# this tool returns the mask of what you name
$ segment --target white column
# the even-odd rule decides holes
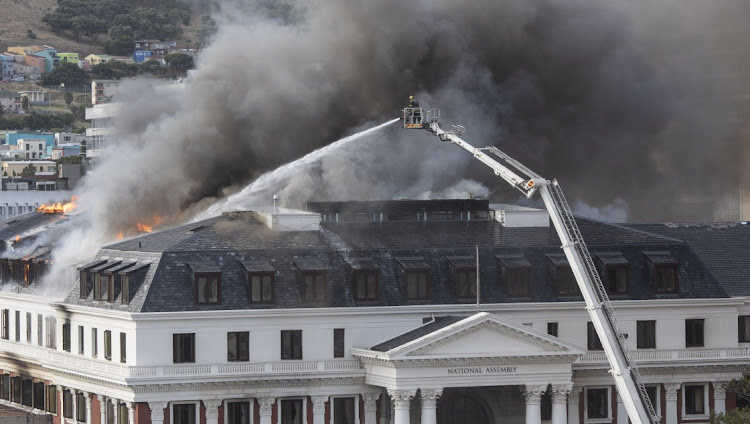
[[[77,404],[77,392],[69,388],[68,389],[72,395],[72,419],[77,422],[77,410],[79,406]],[[63,333],[58,333],[61,334]]]
[[[566,413],[566,404],[568,399],[568,395],[572,389],[572,384],[567,384],[563,385],[552,385],[552,391],[551,395],[552,401],[552,414],[551,418],[552,424],[566,424],[567,420]]]
[[[151,412],[151,424],[164,424],[164,409],[168,406],[168,402],[149,402],[148,405]],[[106,423],[103,420],[102,424]]]
[[[128,423],[131,424],[135,424],[135,404],[132,402],[126,402],[126,406],[128,411]]]
[[[666,409],[665,414],[666,420],[665,424],[677,424],[677,418],[678,414],[677,407],[677,392],[681,385],[677,383],[670,383],[668,384],[664,384],[666,393],[665,400],[666,398]]]
[[[364,424],[377,424],[377,401],[379,398],[379,394],[375,393],[366,393],[362,395],[364,402]]]
[[[223,401],[219,400],[212,399],[210,400],[204,400],[204,405],[206,409],[206,424],[218,424],[219,412],[219,407]]]
[[[86,392],[82,392],[84,396],[86,404],[85,406],[86,410],[86,423],[90,424],[91,422],[92,424],[92,407],[91,403],[92,397],[91,393]]]
[[[106,396],[101,395],[97,394],[96,396],[100,406],[100,422],[101,424],[105,424],[107,423],[106,418],[106,406],[107,400]]]
[[[120,423],[119,422],[119,400],[115,399],[112,399],[113,409],[113,422],[116,424]]]
[[[64,407],[63,402],[64,396],[63,386],[59,385],[57,385],[57,391],[58,395],[57,396],[58,400],[57,405],[57,411],[60,418],[61,416],[61,422],[64,422]]]
[[[313,404],[313,424],[325,424],[325,404],[328,399],[328,396],[310,396]]]
[[[618,424],[623,423],[627,424],[628,422],[628,415],[623,401],[621,397],[618,392],[617,397],[617,420]]]
[[[541,424],[541,395],[546,391],[547,387],[543,385],[526,385],[523,391],[526,402],[526,417],[525,424]]]
[[[583,387],[579,386],[573,386],[572,390],[568,397],[568,424],[580,424],[579,403],[580,395],[583,391]]]
[[[416,394],[416,389],[404,390],[389,390],[388,391],[394,405],[394,424],[410,424],[410,401]]]
[[[257,400],[260,406],[259,410],[260,420],[260,424],[271,424],[272,412],[272,407],[276,399],[272,397],[264,397],[262,398],[258,398]]]
[[[438,399],[442,393],[442,387],[437,389],[421,389],[420,393],[422,402],[421,413],[421,424],[437,424],[437,419],[436,408]]]
[[[726,394],[725,381],[712,382],[714,390],[714,409],[717,414],[726,412]]]

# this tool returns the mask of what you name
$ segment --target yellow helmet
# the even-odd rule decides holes
[[[414,96],[409,96],[409,100],[411,101],[414,100]]]

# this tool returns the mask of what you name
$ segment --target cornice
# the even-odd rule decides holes
[[[311,378],[307,379],[301,378],[282,380],[266,380],[219,382],[196,382],[190,383],[158,384],[141,385],[132,387],[134,393],[147,393],[195,391],[201,392],[209,390],[239,390],[262,389],[307,387],[328,386],[365,385],[365,378],[364,377],[322,378]]]
[[[378,357],[360,357],[362,364],[402,369],[403,368],[419,368],[442,367],[467,366],[475,365],[480,366],[524,364],[548,364],[552,363],[569,364],[573,362],[578,356],[577,354],[570,354],[566,355],[542,356],[518,356],[496,357],[473,357],[451,358],[421,358],[389,359]]]

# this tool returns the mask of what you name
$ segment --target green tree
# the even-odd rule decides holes
[[[736,408],[726,412],[718,414],[711,410],[710,421],[711,424],[746,424],[750,422],[750,407],[742,407],[740,408]],[[743,398],[746,402],[750,402],[750,376],[743,376],[742,378],[733,380],[726,384],[726,390],[729,392],[734,392],[738,398]]]
[[[168,64],[171,69],[177,71],[185,72],[190,69],[192,69],[194,64],[192,56],[182,53],[177,52],[168,54],[164,59]]]
[[[24,110],[28,110],[29,106],[29,101],[27,96],[23,96],[22,99],[22,109]]]
[[[42,78],[42,85],[59,85],[63,83],[67,85],[83,85],[88,83],[89,78],[87,73],[81,69],[74,63],[61,61],[53,68],[51,72],[44,74]]]
[[[132,41],[134,32],[132,27],[129,25],[123,24],[121,25],[115,25],[110,28],[110,33],[113,39],[123,37],[129,37]],[[131,48],[132,50],[132,45]]]
[[[32,176],[36,174],[36,168],[30,162],[30,164],[23,168],[21,173],[21,177]]]
[[[107,79],[120,79],[137,75],[140,69],[138,65],[132,64],[128,64],[124,62],[112,60],[92,67],[92,73],[100,78]]]
[[[202,46],[208,43],[213,35],[217,32],[217,25],[215,20],[208,15],[203,15],[201,18],[201,23],[197,32],[198,44]]]
[[[62,31],[70,29],[72,25],[70,19],[71,21],[71,16],[66,15],[57,13],[50,13],[52,14],[47,14],[42,18],[42,22],[46,23],[51,28],[54,33],[59,35]]]
[[[129,56],[133,54],[134,48],[134,38],[130,35],[122,35],[109,40],[104,43],[104,49],[105,53],[118,56]]]
[[[139,65],[140,67],[140,73],[149,73],[154,75],[158,75],[163,73],[164,69],[157,60],[152,59],[145,62]]]
[[[72,103],[74,99],[74,96],[72,92],[65,92],[64,97],[64,98],[66,105],[70,106]]]

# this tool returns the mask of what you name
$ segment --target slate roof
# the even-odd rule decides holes
[[[411,221],[327,223],[318,231],[273,231],[248,216],[238,214],[217,217],[145,235],[110,245],[100,251],[96,258],[148,265],[130,278],[131,302],[127,305],[92,300],[92,295],[80,300],[78,286],[68,295],[67,303],[134,312],[288,308],[391,306],[409,304],[441,304],[472,303],[476,300],[457,298],[455,261],[475,257],[475,246],[479,244],[482,303],[581,301],[582,296],[558,296],[555,284],[556,268],[548,255],[561,255],[560,242],[552,227],[508,228],[493,220],[453,221]],[[613,296],[613,299],[702,298],[729,297],[687,243],[652,232],[579,218],[577,222],[591,252],[602,272],[606,262],[597,260],[597,255],[616,258],[616,262],[629,264],[628,294]],[[644,252],[663,252],[679,260],[679,294],[657,295],[650,284],[652,266]],[[221,304],[197,305],[195,301],[195,273],[204,269],[221,270]],[[412,260],[429,267],[429,300],[406,300],[404,287],[407,268],[404,263]],[[502,269],[509,266],[531,266],[532,283],[530,296],[520,298],[508,296]],[[249,303],[247,276],[249,270],[273,272],[273,303]],[[378,300],[354,301],[352,278],[356,269],[377,269]],[[327,292],[326,301],[304,302],[301,272],[326,269]]]
[[[385,352],[413,341],[439,330],[466,319],[466,317],[450,316],[445,316],[443,317],[436,317],[434,321],[425,324],[415,329],[383,342],[370,348],[370,350],[376,351]]]
[[[724,290],[731,296],[750,296],[750,225],[743,223],[709,223],[679,224],[667,223],[665,224],[630,224],[628,227],[647,232],[657,234],[687,243],[692,251],[700,258]]]

